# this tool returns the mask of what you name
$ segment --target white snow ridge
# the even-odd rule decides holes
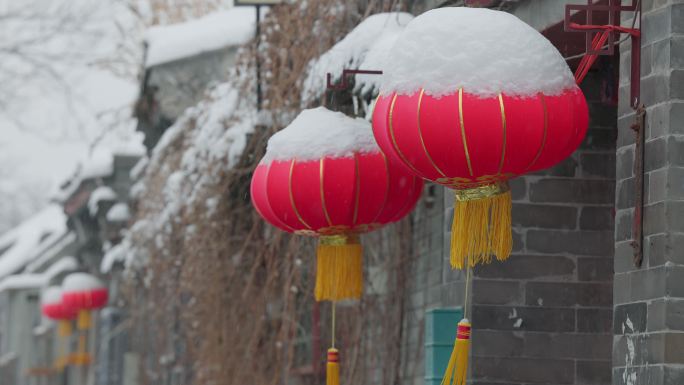
[[[501,92],[511,96],[529,96],[541,92],[548,95],[556,95],[576,86],[573,75],[560,53],[545,37],[510,13],[479,8],[449,7],[429,11],[413,19],[406,27],[391,50],[385,64],[381,92],[387,94],[395,91],[401,94],[412,94],[424,87],[425,93],[436,97],[456,93],[460,87],[466,92],[485,97],[494,96]]]
[[[371,123],[361,118],[352,118],[340,112],[334,112],[322,107],[312,109],[303,110],[290,125],[275,134],[269,139],[266,153],[263,159],[266,163],[275,160],[315,160],[325,157],[338,158],[352,156],[354,152],[363,153],[373,153],[380,152],[372,133]]]

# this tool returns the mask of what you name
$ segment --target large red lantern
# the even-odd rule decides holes
[[[334,301],[360,298],[362,291],[362,249],[357,236],[402,218],[413,209],[422,191],[423,181],[383,154],[374,141],[370,124],[362,119],[353,119],[340,113],[321,108],[303,111],[289,126],[274,135],[269,141],[266,154],[255,170],[251,185],[252,202],[258,213],[271,224],[285,231],[318,238],[315,296],[318,301],[327,300]],[[328,352],[327,384],[332,385],[339,384],[338,351],[333,346]]]
[[[511,225],[511,197],[507,181],[517,176],[553,166],[571,154],[581,144],[588,126],[588,111],[585,99],[565,61],[551,43],[535,30],[510,14],[491,10],[458,7],[436,9],[419,16],[409,23],[391,50],[386,61],[380,95],[376,103],[373,116],[374,135],[384,152],[399,160],[415,174],[455,190],[454,220],[452,225],[451,266],[460,269],[491,261],[493,256],[500,260],[508,259],[512,248]],[[459,325],[454,352],[443,382],[447,385],[465,383],[470,322],[465,318]]]

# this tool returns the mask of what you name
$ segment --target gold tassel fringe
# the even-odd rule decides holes
[[[91,326],[92,325],[92,321],[91,312],[88,310],[80,310],[78,314],[77,322],[77,326],[79,330],[88,330]]]
[[[317,301],[329,300],[334,301],[349,299],[360,299],[363,288],[362,248],[356,235],[336,235],[334,236],[321,236],[317,251],[317,268],[316,273],[315,296]]]
[[[327,357],[326,380],[326,385],[339,385],[340,383],[339,355],[338,350],[334,348],[328,349]]]
[[[458,324],[457,334],[453,350],[444,376],[441,385],[465,385],[467,376],[468,360],[470,340],[471,325],[467,319],[463,319]]]
[[[493,255],[500,261],[508,258],[512,249],[511,222],[511,194],[506,183],[498,183],[465,190],[456,190],[455,195],[454,216],[452,228],[451,249],[451,264],[452,268],[462,269],[467,266],[472,267],[480,263],[490,263]]]

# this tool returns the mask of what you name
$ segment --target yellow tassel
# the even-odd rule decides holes
[[[340,383],[339,355],[338,350],[334,348],[328,349],[327,357],[326,380],[326,385],[339,385]]]
[[[328,300],[335,301],[347,299],[357,299],[361,297],[363,285],[362,249],[357,236],[349,235],[336,235],[334,236],[324,236],[320,238],[317,254],[317,265],[315,291],[315,297],[317,301]]]
[[[77,322],[77,326],[79,330],[88,330],[91,326],[92,324],[91,315],[90,311],[86,310],[80,310],[78,314]]]
[[[472,267],[480,263],[490,263],[493,255],[499,260],[504,260],[508,258],[512,249],[511,222],[511,195],[506,184],[494,184],[465,190],[457,190],[455,195],[454,216],[452,228],[451,251],[451,264],[452,268],[462,269],[467,266]]]
[[[58,372],[64,369],[68,363],[68,340],[72,333],[72,326],[70,321],[65,320],[58,321],[57,333],[59,338],[58,345],[58,352],[57,357],[54,363],[54,367]]]
[[[471,325],[467,319],[463,319],[458,324],[457,334],[453,350],[444,376],[441,385],[465,385],[466,383],[468,363],[468,358],[470,342],[470,335]]]
[[[58,321],[58,327],[57,331],[59,337],[68,337],[71,335],[72,331],[71,322],[67,320],[62,320]]]

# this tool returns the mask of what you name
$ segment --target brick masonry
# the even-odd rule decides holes
[[[642,100],[647,112],[645,158],[644,262],[639,269],[632,264],[631,226],[634,210],[634,175],[632,165],[634,157],[634,138],[629,129],[635,116],[628,103],[630,79],[629,67],[631,45],[628,41],[621,47],[620,98],[618,117],[619,134],[616,155],[616,207],[613,342],[613,385],[684,385],[684,259],[682,252],[684,237],[684,108],[684,0],[650,0],[643,2],[643,33],[641,78]],[[631,15],[624,15],[624,24],[631,23]]]

